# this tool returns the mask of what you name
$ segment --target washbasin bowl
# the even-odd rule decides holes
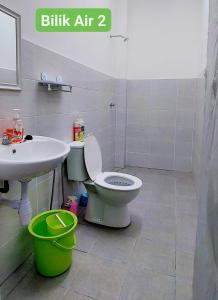
[[[56,168],[60,163],[62,163],[67,156],[70,150],[69,145],[59,140],[47,137],[37,136],[33,136],[33,140],[24,142],[20,144],[4,145],[0,145],[0,179],[3,180],[30,180],[35,177],[41,176]]]

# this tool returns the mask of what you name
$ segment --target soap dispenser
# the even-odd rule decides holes
[[[13,109],[14,113],[13,122],[13,139],[12,143],[18,143],[22,142],[24,133],[23,122],[21,118],[20,117],[20,109]]]

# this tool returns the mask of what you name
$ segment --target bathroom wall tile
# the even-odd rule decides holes
[[[197,90],[197,79],[181,79],[183,80],[178,80],[177,85],[178,83],[178,94],[179,96],[188,97],[195,97]]]
[[[169,127],[156,127],[150,126],[147,130],[149,135],[149,139],[158,142],[158,140],[161,144],[161,141],[171,143],[169,142],[174,142],[175,130],[175,128],[173,126]]]
[[[194,112],[191,112],[193,111],[182,109],[184,110],[178,110],[177,113],[176,126],[179,127],[188,128],[193,129],[194,127]]]
[[[168,170],[173,170],[173,162],[174,158],[171,156],[166,156],[159,154],[161,155],[155,155],[151,154],[149,157],[149,161],[151,169],[152,168]]]
[[[144,97],[149,97],[151,94],[151,80],[128,80],[127,85],[128,93],[128,97],[139,95],[141,95],[141,97],[146,98]]]
[[[2,205],[0,207],[0,224],[1,228],[4,228],[4,230],[1,230],[0,233],[0,247],[4,245],[8,242],[8,237],[13,238],[19,233],[20,229],[20,223],[19,216],[17,212],[17,210],[12,209],[9,207]],[[10,223],[9,221],[10,219]]]
[[[180,127],[176,127],[176,131],[175,136],[176,134],[176,139],[179,141],[188,142],[192,142],[193,138],[193,131],[189,128]]]
[[[38,184],[38,213],[45,211],[49,209],[49,206],[51,198],[51,184],[52,180],[50,179],[47,180],[42,182]]]
[[[126,133],[127,137],[136,134],[135,137],[139,145],[141,140],[150,141],[150,154],[147,148],[145,154],[149,154],[149,158],[146,165],[148,167],[173,169],[187,172],[191,171],[192,153],[188,148],[193,142],[193,138],[195,114],[197,102],[196,99],[197,92],[196,85],[196,79],[166,80],[158,79],[160,80],[147,80],[133,81],[129,80],[127,86],[127,129]],[[138,153],[131,148],[132,146],[129,142],[126,146],[127,153]],[[178,142],[182,144],[184,143],[186,147],[183,146],[183,150],[178,148]],[[169,151],[169,155],[166,155],[167,149],[166,144],[171,144]],[[163,163],[163,159],[167,156],[167,162]],[[140,161],[137,159],[138,166],[140,166]],[[153,153],[153,147],[155,150],[156,155]],[[145,165],[143,161],[141,165]],[[176,147],[179,150],[175,151]],[[171,154],[172,159],[169,158]]]
[[[149,113],[146,109],[142,108],[144,109],[129,109],[127,112],[127,125],[134,123],[132,124],[142,125],[140,126],[145,127],[149,125]]]
[[[145,126],[143,126],[137,123],[131,123],[127,125],[127,131],[126,136],[129,137],[137,138],[139,140],[137,141],[144,139],[148,139],[150,138],[149,134],[150,134],[149,130],[150,129]],[[127,148],[128,150],[128,147]]]
[[[174,163],[174,170],[178,171],[191,172],[192,170],[192,159],[189,157],[177,156]]]
[[[140,139],[140,141],[137,137],[133,136],[128,136],[126,140],[126,145],[129,151],[132,152],[144,153],[149,153],[150,151],[150,141],[145,139]]]
[[[30,236],[28,232],[27,233],[27,228],[20,229],[20,233],[13,238],[9,239],[7,243],[1,247],[0,248],[0,271],[1,269],[0,278],[0,282],[3,282],[8,276],[10,274],[14,271],[15,266],[17,266],[24,262],[28,256],[29,256],[32,251],[32,241]]]
[[[154,140],[152,138],[151,143],[151,147],[150,149],[152,156],[165,156],[173,158],[174,152],[174,145],[172,141],[169,141],[169,142],[164,139]]]
[[[127,152],[126,157],[126,162],[128,166],[133,166],[148,167],[150,166],[149,161],[149,155],[144,154],[136,153]]]
[[[178,111],[179,110],[186,109],[191,111],[195,111],[196,107],[196,95],[195,93],[192,97],[190,96],[178,96],[177,99],[176,103]]]
[[[178,139],[176,137],[175,150],[175,155],[177,159],[177,155],[179,157],[191,157],[192,155],[193,147],[192,142],[186,142],[182,141],[182,142]]]
[[[166,79],[162,79],[158,80],[152,80],[151,86],[152,84],[152,95],[155,96],[163,96],[167,98],[176,98],[177,94],[177,80]]]
[[[46,116],[41,116],[37,117],[37,131],[39,135],[43,135],[48,136],[53,138],[57,138],[62,140],[68,142],[71,140],[72,125],[72,120],[73,118],[69,115],[44,115]]]
[[[168,127],[174,126],[176,118],[175,112],[170,110],[150,110],[149,113],[149,125],[155,127],[165,127],[170,128]]]

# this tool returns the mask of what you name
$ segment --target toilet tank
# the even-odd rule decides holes
[[[89,178],[89,176],[86,169],[84,157],[84,142],[76,142],[78,141],[70,143],[70,147],[71,149],[67,159],[67,166],[68,180],[79,181],[84,181]]]

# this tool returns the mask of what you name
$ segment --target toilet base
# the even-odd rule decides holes
[[[96,193],[91,193],[90,195],[89,193],[89,198],[88,205],[86,209],[85,218],[86,221],[97,224],[114,228],[124,228],[130,225],[130,216],[128,211],[128,207],[127,205],[123,206],[112,206],[100,199],[98,197]]]

